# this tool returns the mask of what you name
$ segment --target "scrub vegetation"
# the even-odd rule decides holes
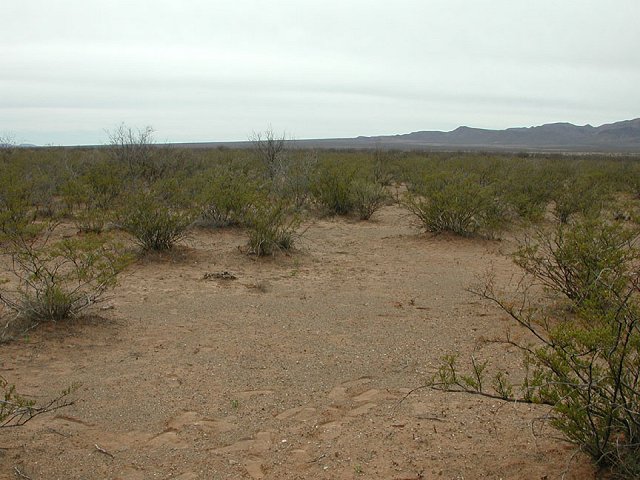
[[[109,145],[101,148],[0,148],[0,251],[4,259],[0,273],[0,340],[9,340],[44,322],[59,322],[82,314],[104,296],[135,257],[184,247],[192,229],[203,229],[214,237],[223,229],[240,229],[246,234],[246,253],[258,257],[294,254],[307,222],[339,216],[375,223],[378,209],[396,201],[426,234],[460,236],[490,241],[509,238],[517,245],[512,254],[524,277],[514,292],[489,279],[473,290],[485,301],[498,306],[527,335],[499,340],[522,351],[524,375],[513,374],[508,367],[474,359],[462,359],[453,351],[426,385],[439,390],[467,392],[512,401],[549,405],[551,424],[592,458],[595,464],[621,477],[636,478],[640,473],[640,319],[637,239],[640,207],[638,158],[626,157],[469,153],[297,150],[271,131],[253,136],[254,149],[187,149],[154,145],[152,128],[137,130],[122,125],[109,135]],[[8,381],[0,377],[0,426],[24,423],[23,419],[65,404],[68,392],[41,408],[20,396]]]

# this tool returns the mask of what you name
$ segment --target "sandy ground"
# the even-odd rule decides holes
[[[425,236],[402,210],[388,206],[369,222],[330,218],[311,222],[295,253],[257,260],[240,252],[247,240],[241,231],[197,232],[175,254],[143,259],[125,273],[104,307],[88,318],[40,328],[24,339],[0,347],[0,372],[21,391],[44,400],[75,382],[80,383],[73,406],[37,418],[23,427],[0,430],[0,478],[62,479],[396,479],[593,479],[589,462],[541,420],[548,411],[543,407],[507,404],[481,397],[420,389],[403,398],[428,377],[444,354],[455,352],[468,357],[480,339],[501,336],[511,324],[505,316],[467,291],[492,265],[500,282],[507,283],[516,270],[507,256],[509,242]],[[502,347],[483,347],[476,355],[517,369],[519,355]],[[236,279],[216,279],[214,274],[229,271]]]

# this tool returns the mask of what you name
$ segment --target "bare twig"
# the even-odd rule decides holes
[[[25,474],[16,466],[14,466],[14,471],[19,478],[23,478],[29,480],[33,480],[32,478]]]
[[[422,385],[412,389],[403,396],[396,404],[393,410],[395,412],[404,401],[411,395],[417,391],[425,388],[429,388],[431,386],[427,385]]]
[[[8,400],[0,400],[0,428],[6,428],[22,426],[35,417],[39,415],[57,410],[74,404],[74,402],[65,400],[78,386],[76,383],[51,400],[47,404],[39,406],[18,396],[13,393],[12,387],[8,387],[5,381],[0,376],[0,383],[4,388],[5,392],[11,395]]]
[[[94,444],[95,447],[99,452],[112,458],[115,458],[114,455],[109,452],[101,447],[97,444]]]

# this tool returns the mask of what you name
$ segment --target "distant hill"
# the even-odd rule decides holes
[[[640,153],[640,118],[618,122],[594,127],[590,125],[578,126],[568,123],[554,123],[531,127],[509,128],[505,130],[494,130],[474,128],[462,126],[450,132],[434,131],[423,131],[387,136],[363,136],[355,138],[321,139],[297,140],[291,142],[297,146],[313,148],[387,148],[403,150],[424,149],[447,150],[495,150],[518,151],[567,152],[627,152]],[[248,147],[251,142],[212,143],[190,144],[190,146],[209,147],[213,146]]]
[[[449,147],[468,148],[561,151],[640,151],[640,118],[594,127],[590,125],[578,126],[568,123],[557,123],[525,128],[511,128],[504,130],[492,130],[464,127],[460,127],[450,132],[424,131],[392,136],[367,137],[371,140],[390,145],[396,144],[417,147]]]

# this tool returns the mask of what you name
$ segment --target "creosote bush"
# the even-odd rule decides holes
[[[564,179],[557,179],[555,187],[551,195],[553,202],[553,212],[558,221],[563,224],[568,223],[570,219],[577,215],[581,215],[584,217],[597,217],[609,200],[609,191],[608,186],[603,176],[599,174],[590,176],[576,174]]]
[[[297,230],[300,224],[299,218],[288,205],[281,203],[270,203],[266,200],[253,207],[247,215],[247,227],[249,238],[249,252],[259,256],[273,255],[278,252],[292,249],[298,235]]]
[[[1,165],[0,172],[0,242],[3,236],[12,235],[22,230],[35,219],[36,215],[35,202],[33,196],[33,184],[23,166],[15,161]]]
[[[600,290],[605,289],[618,296],[628,287],[629,280],[639,256],[639,251],[633,246],[639,232],[618,222],[608,222],[601,219],[587,219],[569,224],[560,224],[551,230],[535,229],[533,235],[526,235],[514,256],[515,263],[540,282],[551,290],[562,293],[570,300],[579,306],[585,302],[602,300],[608,297]]]
[[[254,132],[250,139],[255,153],[259,161],[263,167],[267,178],[273,181],[282,176],[286,175],[288,168],[288,154],[286,146],[286,134],[277,135],[271,127],[264,132]]]
[[[427,231],[434,233],[450,232],[462,236],[481,234],[491,237],[505,228],[507,220],[505,210],[499,201],[492,186],[482,185],[478,178],[473,175],[462,172],[444,173],[427,176],[418,184],[413,187],[414,191],[407,194],[402,202],[407,209],[420,220]]]
[[[33,400],[24,397],[17,393],[14,385],[10,385],[4,378],[0,376],[0,428],[13,427],[22,426],[30,420],[39,415],[72,405],[74,402],[69,401],[69,396],[78,386],[73,386],[63,391],[56,397],[43,404],[39,405]]]
[[[270,127],[264,132],[254,133],[250,139],[253,146],[253,150],[262,170],[265,182],[262,186],[272,194],[293,205],[297,210],[301,210],[307,202],[311,192],[311,178],[318,161],[318,157],[315,151],[300,151],[289,148],[288,141],[285,134],[276,135]]]
[[[506,301],[503,294],[498,294],[491,279],[475,293],[496,305],[529,334],[529,340],[517,340],[509,335],[503,342],[518,349],[523,354],[525,374],[519,383],[514,383],[508,371],[500,370],[491,377],[487,372],[488,364],[472,358],[470,373],[462,374],[455,355],[447,356],[427,386],[446,391],[461,391],[511,401],[541,404],[551,406],[550,423],[592,458],[595,464],[622,478],[639,478],[640,469],[640,280],[635,272],[637,256],[628,232],[618,227],[586,220],[583,224],[573,225],[559,237],[557,231],[539,233],[537,247],[527,246],[515,257],[531,277],[530,282],[520,282],[519,299]],[[541,282],[553,292],[571,299],[572,309],[549,308],[531,296],[529,287],[534,282]]]
[[[24,235],[12,237],[10,241],[5,244],[3,253],[11,257],[10,279],[0,286],[0,302],[14,314],[14,320],[26,322],[31,325],[47,321],[60,321],[77,315],[88,307],[98,302],[108,290],[115,285],[117,275],[127,264],[129,259],[117,245],[108,242],[106,238],[88,235],[81,238],[68,238],[55,242],[50,242],[51,230],[32,237]],[[0,334],[2,339],[8,336],[12,326],[11,317]]]
[[[144,251],[163,251],[170,250],[181,240],[186,237],[188,229],[194,220],[195,216],[192,210],[175,207],[161,197],[159,193],[150,189],[142,189],[138,192],[129,194],[123,199],[124,204],[118,213],[118,220],[119,226],[133,237],[137,245]]]
[[[271,180],[271,191],[286,201],[292,204],[297,210],[301,210],[308,204],[311,194],[312,175],[318,164],[318,154],[314,151],[309,151],[305,152],[289,152],[288,161],[282,175]]]
[[[504,165],[502,174],[498,177],[496,186],[500,198],[516,218],[528,224],[540,223],[544,218],[547,207],[551,200],[556,179],[553,171],[545,169],[546,165],[541,162],[519,160],[513,159],[513,164],[508,168]]]
[[[327,161],[319,164],[313,177],[311,189],[314,198],[319,205],[329,213],[339,215],[346,215],[352,212],[354,207],[353,202],[352,185],[356,176],[356,171],[354,166],[338,161]]]
[[[71,178],[61,186],[60,192],[66,204],[67,212],[71,215],[76,226],[81,232],[98,233],[102,231],[107,221],[111,219],[113,209],[120,193],[124,186],[124,181],[116,163],[98,162],[90,165],[85,172]]]
[[[240,226],[245,224],[247,213],[255,203],[259,195],[259,187],[256,182],[241,172],[232,171],[227,169],[219,169],[203,177],[203,183],[199,195],[198,202],[201,206],[201,215],[198,223],[203,226],[218,227]]]
[[[154,130],[151,126],[147,126],[141,129],[136,129],[122,123],[111,131],[107,131],[108,137],[108,151],[111,158],[118,166],[125,169],[127,176],[137,178],[157,178],[160,173],[156,157],[158,149],[155,145],[155,141],[153,137]]]
[[[389,195],[386,189],[382,184],[362,179],[358,179],[351,184],[351,201],[353,208],[358,214],[360,220],[367,220],[389,200]]]

